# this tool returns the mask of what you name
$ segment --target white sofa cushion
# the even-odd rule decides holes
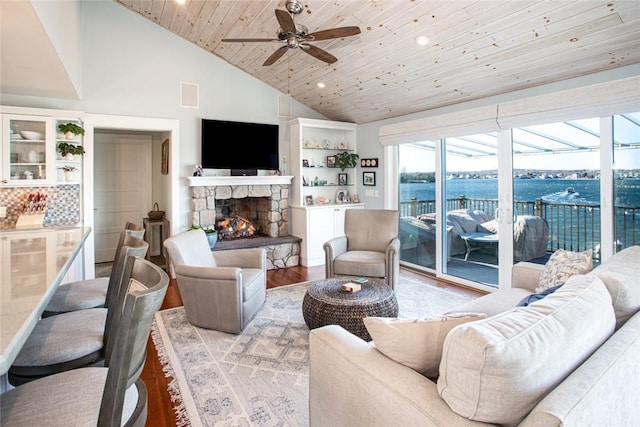
[[[567,281],[572,275],[583,274],[590,272],[593,267],[592,257],[593,253],[592,249],[582,252],[577,252],[560,249],[553,253],[545,265],[545,267],[539,279],[539,283],[535,290],[536,294],[547,289],[561,284]]]
[[[563,287],[545,298],[526,307],[519,307],[487,319],[461,325],[450,332],[445,339],[438,383],[438,392],[452,410],[462,416],[473,420],[494,423],[515,423],[523,417],[551,390],[561,382],[611,335],[614,329],[615,321],[610,295],[602,281],[593,275],[577,275],[570,278]]]
[[[640,278],[637,273],[640,262],[640,246],[631,246],[619,252],[600,266],[593,270],[592,274],[598,276],[604,283],[612,297],[613,305],[616,317],[616,329],[623,325],[630,317],[640,310]]]
[[[486,318],[485,314],[465,313],[456,313],[448,316],[426,319],[391,318],[377,317],[365,317],[363,320],[376,348],[388,357],[396,362],[409,367],[430,378],[437,378],[441,358],[444,339],[451,329],[461,324]]]

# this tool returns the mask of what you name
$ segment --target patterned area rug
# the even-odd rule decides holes
[[[167,376],[173,378],[169,391],[178,404],[177,411],[178,425],[209,426],[308,426],[308,339],[309,331],[304,322],[301,309],[303,296],[312,281],[268,290],[266,304],[240,336],[196,327],[187,322],[183,307],[160,311],[156,314],[152,336]],[[421,283],[417,280],[403,279],[396,291],[401,317],[430,317],[440,314],[474,298]]]

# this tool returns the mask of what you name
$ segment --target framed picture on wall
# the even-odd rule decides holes
[[[167,138],[162,144],[162,156],[161,173],[164,174],[168,174],[169,172],[169,141]]]
[[[326,166],[329,168],[333,168],[335,167],[336,157],[334,156],[327,156],[327,162]]]
[[[339,173],[338,176],[338,185],[347,185],[347,174],[345,173]]]
[[[375,186],[376,184],[375,172],[363,172],[363,185],[366,186]]]
[[[305,167],[309,167],[309,163],[308,159],[303,159],[302,162],[302,166]]]
[[[306,196],[305,197],[305,204],[306,206],[310,206],[314,204],[313,200],[313,196],[309,195],[308,195]]]

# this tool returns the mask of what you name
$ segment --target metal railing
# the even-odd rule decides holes
[[[514,201],[514,207],[515,215],[533,215],[541,217],[546,220],[549,227],[550,236],[547,248],[547,252],[553,252],[558,249],[581,251],[594,248],[594,256],[598,257],[598,251],[600,240],[600,205],[594,204],[547,202],[537,198],[534,202],[524,201]],[[627,247],[640,244],[640,207],[624,206],[615,206],[615,237],[618,250]],[[498,199],[481,199],[461,197],[446,200],[446,207],[447,211],[462,209],[480,210],[494,216],[498,206]],[[409,216],[416,217],[423,214],[435,214],[436,205],[435,200],[421,200],[413,199],[407,202],[401,202],[399,208],[400,216]]]

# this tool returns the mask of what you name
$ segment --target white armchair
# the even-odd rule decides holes
[[[398,237],[399,219],[399,214],[398,210],[346,209],[345,214],[345,235],[330,240],[324,244],[326,277],[330,278],[339,275],[346,275],[384,278],[387,284],[395,290],[399,279],[400,241]]]
[[[183,302],[188,321],[194,326],[239,334],[263,305],[266,299],[266,254],[263,248],[230,250],[211,252],[207,238],[202,229],[194,229],[172,236],[164,241],[164,245],[168,252]]]

